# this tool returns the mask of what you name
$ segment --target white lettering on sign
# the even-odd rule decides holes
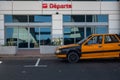
[[[42,6],[42,8],[46,8],[44,9],[49,8],[54,9],[52,8],[59,9],[67,9],[72,8],[72,5],[70,4],[58,4],[54,3],[53,5],[53,3],[47,4],[48,3],[43,3]]]

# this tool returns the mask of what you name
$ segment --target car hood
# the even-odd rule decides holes
[[[62,49],[75,47],[81,46],[78,44],[70,44],[68,45],[59,46],[57,49]]]

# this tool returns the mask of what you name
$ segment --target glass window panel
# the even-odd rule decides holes
[[[120,0],[71,0],[74,1],[120,1]]]
[[[71,16],[72,18],[72,22],[85,22],[85,15],[73,15]]]
[[[52,22],[52,17],[49,15],[33,15],[29,16],[29,22]]]
[[[30,28],[30,34],[29,32],[30,42],[30,48],[38,48],[39,46],[39,28]]]
[[[85,22],[85,15],[64,15],[63,18],[63,22]]]
[[[5,23],[9,22],[13,22],[12,17],[12,15],[5,15]]]
[[[75,32],[74,36],[76,41],[74,42],[76,43],[82,40],[83,38],[84,40],[84,28],[76,27],[74,29]]]
[[[71,35],[74,35],[74,28],[66,27],[64,27],[64,45],[69,44],[73,44],[74,42],[74,37]]]
[[[13,15],[13,22],[28,22],[28,18],[27,15]]]
[[[99,0],[71,0],[74,1],[101,1]]]
[[[74,27],[64,27],[64,44],[66,45],[67,44],[71,44],[76,43],[83,39],[84,37],[84,28]]]
[[[103,1],[120,1],[120,0],[100,0]]]
[[[19,46],[19,48],[28,48],[28,41],[29,39],[28,28],[25,28],[19,27],[19,34],[18,38],[19,42],[18,40]]]
[[[71,22],[71,16],[69,15],[64,15],[63,18],[63,22]]]
[[[95,31],[96,29],[96,34],[103,34],[108,33],[108,27],[106,26],[96,26]]]
[[[92,19],[93,21],[92,15],[87,15],[86,18],[86,22],[93,22]]]
[[[72,1],[70,0],[42,0],[45,1]]]
[[[0,0],[1,1],[44,1],[42,0]]]
[[[40,28],[40,45],[51,45],[51,28]]]
[[[104,42],[107,43],[112,43],[119,42],[119,40],[113,35],[108,35],[106,37],[105,35],[105,39]]]
[[[12,27],[14,28],[6,28],[6,45],[11,46],[17,46],[17,42],[18,34],[18,28]]]
[[[97,22],[108,22],[108,16],[106,15],[97,15]]]
[[[86,45],[98,44],[102,44],[102,36],[95,36],[93,37],[89,40],[87,41]]]
[[[92,30],[92,28],[91,27],[87,27],[86,30],[86,37],[87,37],[93,33]]]

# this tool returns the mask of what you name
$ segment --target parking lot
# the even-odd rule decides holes
[[[120,59],[103,59],[85,60],[81,60],[77,63],[72,64],[67,62],[68,61],[56,59],[44,59],[46,60],[39,58],[25,58],[23,59],[0,59],[0,80],[120,80]]]

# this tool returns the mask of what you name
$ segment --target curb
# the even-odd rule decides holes
[[[39,58],[48,60],[46,59],[57,59],[55,55],[53,54],[41,54],[39,55],[0,55],[0,59],[34,59]]]

